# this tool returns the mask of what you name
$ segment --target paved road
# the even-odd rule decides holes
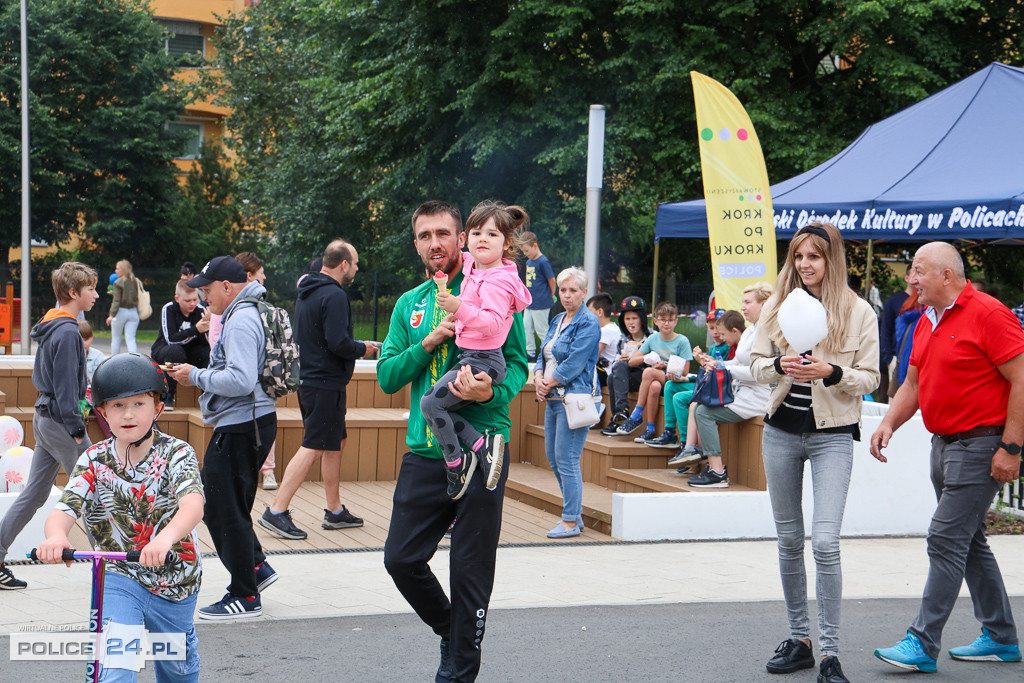
[[[809,670],[782,677],[766,674],[764,664],[786,632],[784,606],[776,601],[742,603],[726,602],[714,603],[498,610],[490,614],[480,681],[585,681],[589,683],[632,681],[715,682],[746,681],[813,682],[817,672]],[[438,662],[437,638],[412,614],[198,624],[204,682],[313,680],[318,681],[431,681]],[[845,672],[852,681],[908,681],[907,674],[873,658],[873,648],[894,644],[916,612],[918,600],[901,599],[847,601],[844,605],[842,659]],[[1024,680],[1024,664],[955,663],[944,654],[929,681]],[[27,683],[75,680],[85,668],[78,662],[10,662],[4,656],[0,660],[0,680]],[[961,599],[944,633],[947,647],[972,641],[979,632],[968,600]],[[1018,615],[1024,614],[1024,596],[1011,599]],[[153,680],[150,669],[139,680]],[[2,637],[0,647],[6,651],[8,637]]]

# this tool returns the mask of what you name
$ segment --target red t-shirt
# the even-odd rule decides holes
[[[1006,420],[1008,399],[1011,386],[996,367],[1024,352],[1024,332],[1019,321],[1007,307],[989,295],[979,292],[968,282],[952,307],[943,316],[934,331],[928,315],[923,315],[918,322],[914,335],[910,363],[918,368],[919,384],[918,398],[926,429],[935,434],[952,434],[983,426],[1002,426]]]

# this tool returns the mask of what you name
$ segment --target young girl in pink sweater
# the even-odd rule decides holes
[[[486,372],[495,384],[500,384],[505,378],[506,368],[502,349],[512,324],[514,313],[524,310],[531,303],[531,295],[519,277],[513,258],[518,251],[514,241],[516,232],[528,226],[529,217],[523,208],[485,200],[474,208],[465,224],[468,252],[463,252],[463,279],[459,296],[452,295],[447,289],[447,277],[443,272],[435,275],[437,306],[454,315],[456,344],[460,350],[459,367],[443,375],[421,399],[421,411],[441,448],[445,460],[449,495],[455,501],[463,496],[478,462],[482,462],[486,472],[486,487],[494,490],[500,477],[504,451],[504,441],[501,434],[480,434],[468,421],[460,419],[457,411],[470,402],[454,396],[448,387],[463,366],[470,366],[472,373]]]

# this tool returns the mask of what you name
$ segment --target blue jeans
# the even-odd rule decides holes
[[[111,622],[127,625],[143,625],[151,633],[186,633],[186,657],[182,660],[161,660],[152,662],[157,682],[198,682],[200,667],[198,644],[193,621],[197,598],[197,593],[177,602],[154,595],[130,578],[108,570],[105,574],[103,605],[103,629]],[[137,681],[137,672],[126,669],[102,668],[100,678],[101,682]]]
[[[122,331],[128,352],[133,353],[137,352],[136,335],[140,320],[137,308],[125,308],[121,307],[111,322],[111,356],[120,353]]]
[[[587,426],[571,430],[568,426],[563,402],[559,400],[548,400],[545,419],[545,448],[547,457],[563,495],[563,505],[562,520],[574,523],[582,513],[582,475],[580,467],[580,459],[588,431]]]
[[[1018,640],[1011,608],[999,567],[986,538],[986,515],[1000,485],[991,475],[991,462],[1002,437],[989,435],[947,444],[933,436],[931,454],[931,478],[938,502],[927,536],[929,570],[919,614],[909,629],[918,636],[926,653],[937,659],[941,646],[941,633],[955,605],[962,583],[966,580],[974,607],[975,616],[989,632],[992,639],[1002,644],[1016,644]]]
[[[839,539],[852,468],[853,439],[851,434],[808,433],[792,434],[765,424],[762,449],[767,484],[777,530],[781,580],[793,639],[809,639],[809,629],[806,569],[804,563],[805,534],[802,501],[804,462],[810,460],[814,501],[811,537],[817,574],[816,589],[820,652],[822,656],[838,655],[838,635],[841,612],[842,582]]]

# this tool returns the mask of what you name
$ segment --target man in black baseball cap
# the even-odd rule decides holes
[[[198,274],[187,281],[188,286],[198,289],[219,281],[231,283],[243,283],[247,282],[245,267],[232,256],[219,256],[209,261]]]
[[[260,383],[260,376],[265,360],[265,330],[255,302],[267,292],[259,281],[247,282],[245,268],[230,255],[213,258],[187,285],[204,291],[211,313],[223,316],[223,326],[219,339],[212,349],[208,369],[197,368],[185,362],[167,373],[181,384],[198,386],[203,392],[200,399],[204,422],[215,427],[203,460],[202,481],[207,494],[204,517],[220,559],[232,576],[227,593],[221,600],[197,611],[201,619],[231,619],[260,616],[261,612],[260,592],[276,580],[277,575],[267,562],[252,526],[251,510],[255,497],[259,470],[275,440],[277,428],[275,400],[266,393]]]

